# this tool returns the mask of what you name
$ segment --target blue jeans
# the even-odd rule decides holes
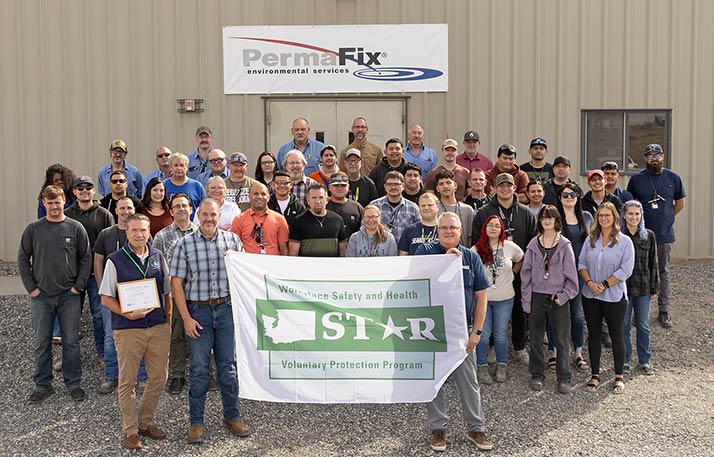
[[[106,306],[100,306],[104,329],[104,342],[103,346],[104,360],[104,378],[118,381],[119,374],[117,353],[116,350],[112,330],[112,313]],[[143,360],[142,359],[139,369],[137,379],[143,381],[147,379],[147,376]]]
[[[93,333],[95,345],[95,351],[99,356],[103,356],[104,352],[104,327],[101,309],[101,298],[98,293],[98,287],[95,276],[91,275],[87,282],[86,290],[80,294],[80,300],[82,304],[84,301],[84,296],[87,294],[93,322]]]
[[[571,338],[574,349],[582,348],[584,341],[585,319],[582,302],[582,293],[578,292],[577,296],[570,301]],[[547,328],[549,350],[553,352],[555,348],[553,342],[555,338],[549,321],[548,323]]]
[[[224,419],[231,420],[239,419],[237,370],[236,363],[234,324],[232,312],[231,301],[216,306],[188,305],[188,310],[192,318],[198,322],[203,329],[198,331],[200,335],[198,339],[186,338],[190,355],[189,374],[190,378],[189,401],[190,425],[204,425],[204,418],[205,400],[208,389],[210,377],[209,371],[211,350],[214,354],[216,367],[216,376],[220,389],[222,399]]]
[[[487,311],[483,327],[480,341],[476,348],[477,360],[478,365],[486,365],[490,338],[493,333],[494,345],[497,362],[506,364],[508,360],[508,326],[511,315],[514,299],[509,297],[509,299],[498,301],[489,300],[487,304]]]
[[[634,309],[636,332],[636,340],[638,360],[640,364],[649,364],[651,355],[650,338],[650,312],[651,296],[647,295],[643,296],[637,297],[628,296],[628,305],[625,317],[624,327],[625,357],[625,363],[630,364],[632,355],[631,334],[632,314]]]
[[[81,311],[79,296],[68,291],[57,296],[50,297],[43,294],[31,299],[32,326],[34,333],[34,359],[35,365],[34,382],[38,390],[46,391],[51,388],[53,376],[52,369],[52,348],[53,324],[56,317],[59,322],[60,333],[63,339],[62,352],[63,357],[62,370],[65,386],[69,389],[80,387],[81,377],[81,366],[79,336],[80,315]]]

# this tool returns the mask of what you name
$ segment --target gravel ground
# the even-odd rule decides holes
[[[573,394],[566,396],[556,393],[554,379],[551,373],[542,392],[530,392],[526,367],[511,365],[507,384],[482,386],[483,403],[490,434],[496,446],[491,456],[665,456],[710,456],[714,447],[714,387],[714,359],[713,260],[673,262],[673,330],[664,330],[653,321],[653,364],[657,373],[649,378],[635,372],[628,376],[624,395],[612,395],[612,358],[607,354],[603,360],[603,386],[593,395],[582,391],[588,375],[575,374]],[[207,433],[205,443],[199,447],[186,445],[184,437],[189,422],[186,396],[163,395],[157,415],[157,425],[168,433],[169,439],[163,442],[144,441],[145,455],[247,455],[288,456],[382,455],[405,456],[431,454],[424,405],[327,405],[275,404],[241,400],[243,417],[255,430],[248,439],[233,438],[221,424],[220,394],[210,391],[207,403]],[[85,308],[82,325],[85,337],[82,341],[83,385],[89,397],[79,405],[71,402],[59,379],[55,379],[56,393],[39,405],[25,403],[32,389],[31,331],[26,297],[20,296],[0,297],[0,310],[10,323],[0,328],[0,398],[0,455],[130,455],[120,447],[121,423],[116,394],[105,398],[95,393],[102,378],[92,350],[90,318]],[[448,403],[454,419],[447,434],[448,450],[441,455],[482,455],[466,441],[456,387],[452,382],[446,386]],[[13,274],[10,264],[1,264],[1,274]]]

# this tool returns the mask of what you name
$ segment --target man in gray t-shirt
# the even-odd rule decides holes
[[[85,289],[91,266],[91,252],[87,233],[80,223],[64,216],[65,195],[61,188],[51,185],[42,190],[42,199],[47,212],[46,216],[29,224],[23,233],[18,253],[18,267],[23,284],[30,296],[33,329],[34,333],[35,388],[29,398],[30,403],[39,403],[54,392],[52,384],[52,326],[57,316],[63,341],[63,358],[62,371],[65,385],[74,401],[82,401],[86,395],[80,386],[81,372],[79,333],[81,307],[79,297],[80,292]]]

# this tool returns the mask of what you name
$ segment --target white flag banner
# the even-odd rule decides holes
[[[317,93],[406,92],[448,92],[448,24],[391,24],[384,25],[258,26],[231,26],[223,28],[224,80],[224,94]]]
[[[329,258],[285,257],[229,252],[226,258],[230,281],[235,324],[240,398],[276,402],[324,403],[374,403],[427,402],[434,398],[450,373],[460,365],[466,356],[467,335],[461,258],[454,255],[435,255],[407,257],[351,258]]]

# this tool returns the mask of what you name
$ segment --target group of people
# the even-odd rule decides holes
[[[203,125],[196,130],[197,149],[187,156],[163,146],[156,150],[157,169],[144,176],[126,160],[129,148],[120,138],[109,145],[110,163],[98,171],[97,180],[57,164],[48,168],[38,204],[38,220],[29,224],[22,236],[18,257],[19,272],[31,299],[35,363],[35,387],[28,401],[38,404],[52,393],[52,343],[62,343],[61,372],[73,400],[84,400],[79,353],[79,322],[85,293],[92,313],[95,349],[105,377],[97,393],[118,391],[126,449],[142,449],[141,437],[160,440],[167,436],[152,421],[163,388],[178,395],[186,384],[187,354],[190,384],[188,441],[203,442],[205,397],[211,386],[221,391],[224,423],[236,436],[248,436],[251,428],[240,419],[233,320],[226,268],[222,258],[228,249],[266,255],[367,257],[451,253],[462,256],[469,337],[468,356],[455,375],[471,440],[481,450],[491,449],[480,404],[479,385],[507,381],[509,322],[515,359],[529,366],[531,389],[542,390],[547,368],[555,370],[559,392],[570,393],[571,362],[577,370],[592,373],[586,389],[594,392],[599,386],[601,342],[609,334],[615,362],[615,394],[624,391],[623,374],[632,361],[630,330],[634,312],[638,361],[642,372],[650,375],[649,310],[651,299],[657,296],[660,324],[670,328],[668,277],[675,215],[683,208],[685,195],[680,177],[664,167],[664,152],[660,145],[648,145],[644,151],[647,168],[631,177],[627,191],[618,188],[619,164],[610,161],[587,175],[587,194],[570,178],[571,162],[565,155],[547,163],[547,141],[535,137],[529,147],[530,161],[516,166],[517,148],[507,143],[498,148],[495,163],[479,151],[480,137],[474,130],[464,133],[462,153],[456,139],[443,140],[439,154],[424,145],[424,130],[418,123],[409,127],[406,147],[399,138],[390,138],[383,149],[367,140],[367,120],[359,116],[353,122],[354,142],[340,151],[310,138],[309,122],[301,117],[292,121],[292,140],[277,151],[260,153],[252,178],[247,175],[248,157],[239,151],[228,155],[213,146],[213,131]],[[445,450],[446,415],[442,392],[427,407],[432,450]],[[140,309],[132,308],[126,298],[138,290],[153,298]],[[490,345],[497,356],[493,371],[487,361]],[[587,325],[589,364],[582,353]],[[541,341],[547,332],[550,349],[547,359]],[[138,414],[135,400],[140,387],[143,391]]]

